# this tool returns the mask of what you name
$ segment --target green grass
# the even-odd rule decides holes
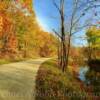
[[[20,59],[0,59],[0,65],[12,63],[16,62],[25,61],[29,59],[30,58],[20,58],[22,59],[18,58]]]
[[[58,68],[55,60],[49,60],[42,64],[38,72],[37,80],[36,81],[36,85],[37,93],[36,100],[82,100],[86,98],[84,97],[89,98],[86,100],[90,100],[89,97],[86,96],[86,92],[85,91],[78,80],[73,77],[68,70],[66,71],[68,72],[64,73]]]
[[[0,59],[0,65],[7,64],[15,62],[25,61],[27,59],[18,59],[14,60],[8,59],[10,60],[6,59]]]
[[[5,64],[7,64],[11,62],[11,61],[3,59],[0,59],[0,65]]]
[[[15,59],[9,58],[10,59],[3,58],[5,59],[0,59],[0,65],[7,64],[15,62],[26,61],[30,59],[37,59],[41,57],[33,57],[31,58],[19,58]]]

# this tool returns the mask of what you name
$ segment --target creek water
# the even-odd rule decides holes
[[[78,77],[80,80],[86,84],[89,84],[89,80],[88,82],[86,78],[86,74],[89,70],[89,67],[87,66],[84,66],[80,67],[79,71],[78,75],[79,73]]]
[[[95,70],[92,70],[91,70],[89,66],[82,66],[79,68],[78,77],[81,81],[81,83],[82,81],[84,85],[88,87],[90,86],[90,91],[92,89],[92,91],[98,95],[100,98],[100,76],[96,76],[95,72],[94,71]],[[85,75],[90,73],[90,76],[92,72],[93,76],[92,74],[92,76],[89,77]],[[94,73],[93,75],[92,71],[94,72]],[[96,99],[96,100],[100,100],[100,99]],[[87,72],[88,72],[88,73],[87,74]],[[91,87],[92,85],[92,88]]]

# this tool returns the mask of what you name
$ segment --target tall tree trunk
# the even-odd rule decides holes
[[[69,35],[68,41],[67,54],[66,66],[68,66],[69,60],[70,47],[71,43],[70,45],[71,39]]]
[[[65,23],[64,16],[64,0],[61,0],[61,43],[62,49],[61,47],[62,51],[62,53],[61,60],[62,64],[61,68],[62,66],[62,70],[64,73],[66,66],[66,51],[65,38],[65,30],[64,21]]]
[[[66,50],[65,37],[64,35],[64,39],[62,41],[62,55],[63,63],[62,67],[64,69],[62,69],[64,73],[66,66],[66,61],[67,59]]]
[[[63,68],[63,51],[62,40],[60,46],[61,46],[60,49],[60,66],[62,70]]]

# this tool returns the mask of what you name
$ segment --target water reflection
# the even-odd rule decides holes
[[[91,67],[86,66],[84,67],[83,65],[81,68],[80,66],[78,78],[87,86],[90,86],[90,90],[93,89],[91,90],[95,93],[100,93],[100,72],[96,72],[96,71],[92,69],[91,68]],[[93,68],[95,69],[95,67]],[[96,66],[96,68],[97,68],[97,67]],[[100,69],[99,68],[99,70],[100,70]]]
[[[86,74],[89,70],[89,67],[85,66],[86,67],[80,67],[79,74],[79,76],[78,76],[81,81],[86,82],[87,82],[88,85],[89,81],[88,83],[86,79]]]

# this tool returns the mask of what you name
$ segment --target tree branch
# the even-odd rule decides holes
[[[61,37],[59,33],[54,29],[52,29],[55,34],[61,39]]]
[[[87,24],[79,28],[78,29],[78,30],[72,33],[71,36],[79,32],[85,28],[88,27],[95,26],[99,26],[96,24]]]
[[[52,0],[53,2],[53,4],[56,8],[61,15],[61,11],[59,7],[55,1],[56,0]]]
[[[92,8],[96,7],[100,7],[100,5],[92,5],[94,6],[90,6],[84,9],[84,10],[77,20],[74,22],[72,27],[74,27],[85,14],[85,12],[86,12]]]

